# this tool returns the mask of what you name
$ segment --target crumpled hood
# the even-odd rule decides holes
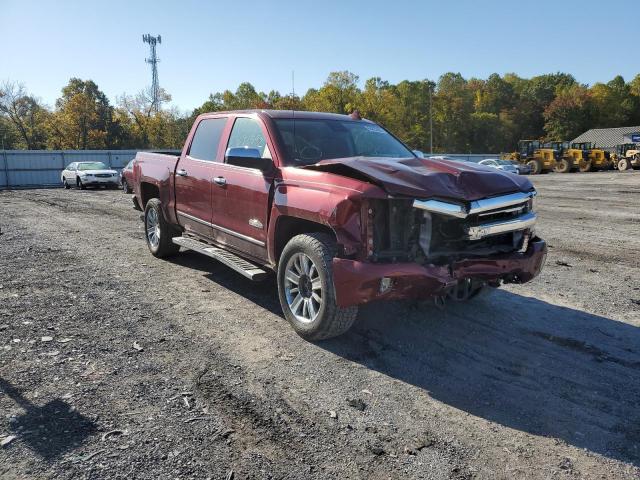
[[[527,192],[533,189],[531,182],[526,178],[477,164],[444,159],[416,158],[393,159],[385,157],[351,157],[338,159],[324,160],[302,168],[324,171],[340,175],[358,178],[364,176],[367,180],[379,185],[390,195],[404,195],[419,198],[445,198],[470,201],[502,194],[518,192]]]

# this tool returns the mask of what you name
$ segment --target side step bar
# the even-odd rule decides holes
[[[226,265],[251,280],[258,281],[265,279],[267,275],[267,272],[255,265],[226,250],[212,246],[208,244],[189,237],[180,236],[172,238],[173,243],[187,249],[192,250],[212,258]]]

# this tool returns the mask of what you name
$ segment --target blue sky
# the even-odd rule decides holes
[[[211,92],[236,88],[240,82],[249,81],[259,90],[279,89],[284,94],[291,90],[291,70],[295,70],[296,93],[304,93],[308,87],[320,87],[330,71],[347,69],[359,75],[362,82],[375,75],[395,83],[404,79],[435,79],[448,70],[485,79],[490,74],[513,72],[525,77],[559,71],[573,74],[582,83],[606,82],[619,73],[629,80],[638,73],[632,50],[633,36],[628,33],[637,9],[637,0],[612,0],[607,2],[587,0],[519,0],[380,1],[320,0],[270,1],[165,1],[103,0],[99,2],[68,0],[50,1],[0,0],[1,35],[0,48],[0,80],[9,79],[24,82],[30,91],[52,105],[71,76],[94,80],[111,99],[125,92],[135,93],[150,83],[149,67],[144,61],[149,49],[141,40],[142,33],[161,34],[159,77],[161,85],[173,96],[173,104],[186,111],[203,103]]]

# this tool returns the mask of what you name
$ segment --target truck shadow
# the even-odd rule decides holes
[[[640,329],[614,320],[504,291],[497,291],[492,297],[466,304],[453,304],[441,311],[433,307],[417,309],[405,304],[378,304],[365,307],[358,325],[346,335],[319,344],[324,348],[342,357],[424,390],[433,398],[475,416],[535,435],[555,438],[602,455],[640,465]]]
[[[491,297],[464,303],[450,303],[443,309],[407,302],[375,303],[362,307],[357,324],[344,336],[317,343],[318,347],[425,391],[434,399],[478,417],[534,435],[559,439],[567,443],[607,457],[640,465],[640,329],[622,322],[498,289]],[[175,263],[202,271],[213,282],[282,317],[274,277],[256,284],[225,267],[195,254],[186,253],[172,259]]]
[[[9,428],[12,434],[18,437],[15,443],[20,442],[45,460],[52,460],[68,451],[75,449],[87,438],[97,430],[96,425],[91,421],[79,413],[69,404],[61,399],[55,399],[41,406],[35,405],[25,398],[19,390],[0,376],[0,393],[6,395],[26,412],[10,419]]]

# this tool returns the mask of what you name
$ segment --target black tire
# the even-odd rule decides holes
[[[558,173],[568,173],[571,171],[572,167],[572,163],[571,159],[567,158],[561,158],[556,164],[554,170]]]
[[[591,161],[581,161],[579,164],[579,171],[583,173],[589,172],[592,171],[592,166]]]
[[[630,160],[626,158],[622,158],[617,162],[617,167],[619,171],[623,171],[628,170],[632,168]]]
[[[165,258],[177,254],[180,247],[172,242],[172,238],[179,235],[179,231],[165,220],[162,211],[160,199],[154,198],[148,201],[144,213],[144,224],[145,240],[150,251],[156,258]],[[158,237],[157,242],[152,240],[149,233],[150,228],[150,224],[153,218],[157,219],[157,229],[155,233]]]
[[[122,189],[125,194],[131,194],[132,192],[131,188],[129,186],[127,181],[123,178],[122,181]]]
[[[87,187],[84,185],[79,177],[77,177],[76,183],[77,187],[81,189],[82,190],[86,190]]]
[[[526,162],[526,164],[530,167],[531,171],[530,174],[532,175],[541,174],[542,172],[543,167],[542,162],[538,159],[532,159]]]
[[[66,178],[63,177],[63,185],[65,189],[70,189],[71,187],[68,183],[66,179]]]
[[[279,260],[277,278],[279,299],[286,319],[300,336],[311,341],[321,340],[338,336],[346,332],[352,326],[356,319],[358,311],[358,306],[344,307],[339,307],[336,303],[335,287],[333,282],[332,261],[336,253],[336,244],[332,237],[323,233],[310,233],[295,236],[286,245]],[[286,284],[287,268],[291,259],[298,254],[302,254],[310,259],[320,278],[322,304],[320,304],[315,317],[305,322],[301,321],[292,311],[286,296],[292,294]]]

